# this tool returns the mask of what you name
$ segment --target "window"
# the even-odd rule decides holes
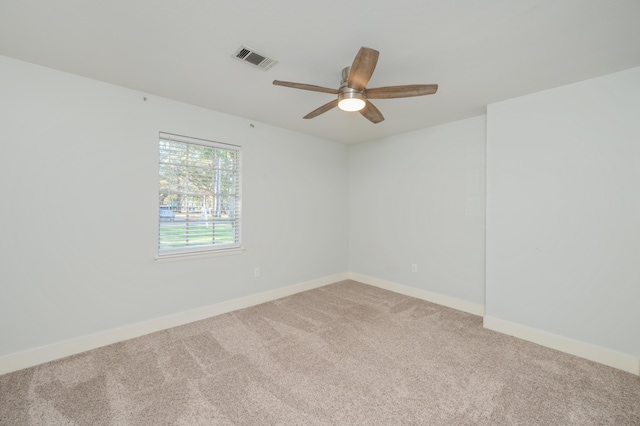
[[[241,209],[240,186],[240,147],[231,145],[163,133],[159,135],[159,219],[158,250],[159,256],[186,253],[240,248],[240,213]]]

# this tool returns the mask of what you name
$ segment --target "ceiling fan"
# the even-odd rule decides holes
[[[406,85],[382,87],[367,89],[366,86],[372,76],[378,60],[379,52],[371,48],[361,47],[356,56],[351,66],[342,69],[342,79],[339,89],[334,89],[314,85],[275,80],[272,84],[288,87],[337,95],[337,99],[321,106],[303,117],[305,119],[310,119],[326,112],[337,106],[341,109],[347,111],[358,111],[366,118],[374,124],[384,121],[384,116],[368,99],[382,99],[411,97],[435,94],[438,88],[437,84]]]

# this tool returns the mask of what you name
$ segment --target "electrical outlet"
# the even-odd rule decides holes
[[[418,272],[417,271],[417,266],[416,264],[412,264],[411,267],[411,271],[414,273]]]
[[[254,271],[254,277],[260,277],[260,268],[255,268]]]

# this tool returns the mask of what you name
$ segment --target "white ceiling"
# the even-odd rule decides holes
[[[629,68],[640,66],[640,0],[327,0],[321,1],[287,0],[0,0],[0,54],[18,59],[262,122],[345,143],[356,143],[483,114],[487,104]],[[358,114],[334,109],[309,121],[301,117],[333,99],[333,95],[271,85],[274,79],[338,88],[342,67],[349,66],[361,45],[380,50],[378,65],[368,87],[408,84],[439,84],[437,95],[374,101],[387,120],[374,125]],[[266,72],[233,59],[232,55],[243,44],[280,62]]]

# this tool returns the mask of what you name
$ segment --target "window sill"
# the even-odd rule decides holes
[[[153,259],[160,263],[180,261],[189,260],[195,260],[207,258],[242,254],[245,250],[244,246],[239,248],[237,248],[222,250],[216,250],[196,252],[179,253],[171,254],[166,254],[161,256],[157,256]]]

